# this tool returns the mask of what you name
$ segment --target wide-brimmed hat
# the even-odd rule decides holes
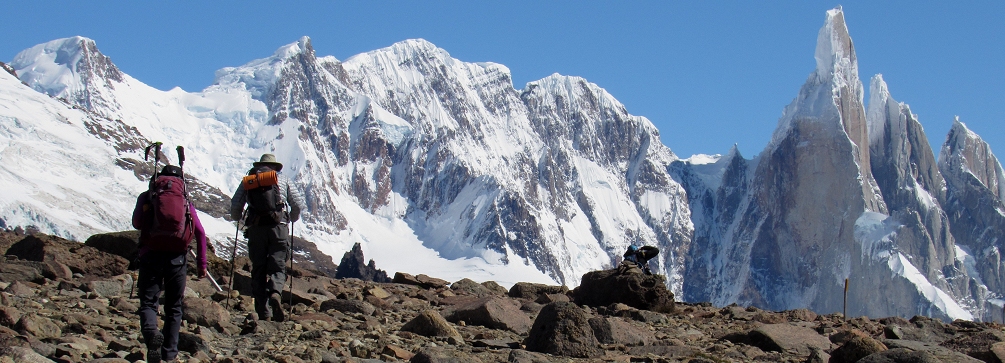
[[[258,162],[253,163],[253,167],[266,166],[271,168],[276,171],[280,171],[284,166],[278,162],[274,154],[263,154]]]

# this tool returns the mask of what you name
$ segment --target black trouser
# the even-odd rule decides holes
[[[179,330],[183,314],[183,300],[186,281],[187,266],[186,253],[148,251],[140,259],[138,283],[140,306],[138,312],[140,319],[141,331],[147,343],[157,330],[157,322],[158,302],[161,292],[164,291],[164,323],[162,331],[164,338],[161,355],[166,361],[172,359],[178,355]]]
[[[250,226],[245,233],[248,240],[248,252],[252,267],[252,291],[255,302],[256,311],[260,318],[272,317],[272,312],[267,300],[272,293],[282,293],[286,279],[286,261],[290,244],[289,232],[287,224],[280,224],[273,226]]]

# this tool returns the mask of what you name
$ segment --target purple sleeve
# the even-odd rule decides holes
[[[193,221],[193,225],[195,228],[195,234],[197,242],[198,254],[197,253],[198,265],[201,271],[207,269],[207,259],[206,255],[207,245],[207,240],[205,231],[198,216],[197,211],[193,205],[190,205],[190,211]]]
[[[137,198],[136,204],[133,212],[132,219],[132,226],[138,230],[142,230],[146,223],[144,223],[145,215],[143,208],[146,203],[147,199],[147,192],[142,192]]]

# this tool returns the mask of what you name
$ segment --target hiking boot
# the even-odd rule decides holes
[[[272,321],[281,322],[285,321],[285,313],[282,306],[281,300],[281,296],[278,292],[273,292],[268,299],[268,303],[272,311]]]
[[[164,340],[164,336],[161,332],[157,331],[150,337],[146,343],[147,348],[146,361],[149,363],[162,363],[161,348],[163,344]]]

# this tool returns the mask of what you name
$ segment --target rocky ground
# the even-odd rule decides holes
[[[480,283],[466,279],[452,283],[424,275],[395,274],[392,283],[323,277],[317,268],[297,266],[292,293],[285,293],[293,312],[285,322],[257,321],[248,292],[249,280],[246,262],[237,264],[233,293],[218,292],[208,280],[189,279],[179,362],[367,362],[390,361],[433,362],[695,362],[1001,362],[1005,356],[1005,334],[1000,324],[959,321],[948,323],[923,317],[871,319],[863,317],[846,320],[839,314],[821,315],[805,310],[774,312],[736,306],[717,308],[707,304],[674,303],[660,276],[620,275],[614,270],[586,274],[579,289],[571,291],[563,287],[520,283],[507,290],[491,281]],[[84,244],[44,235],[29,236],[0,230],[0,248],[6,255],[0,262],[0,362],[136,362],[144,359],[136,313],[138,300],[131,295],[133,276],[126,257],[136,249],[129,238],[93,238]],[[229,262],[213,258],[210,272],[228,286]]]

